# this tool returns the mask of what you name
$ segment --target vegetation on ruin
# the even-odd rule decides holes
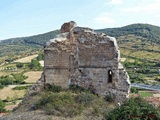
[[[86,110],[90,112],[91,115],[95,116],[99,116],[101,115],[110,108],[111,109],[113,104],[116,104],[112,102],[108,102],[101,96],[102,97],[93,94],[90,90],[86,90],[83,88],[76,86],[70,86],[70,88],[68,89],[62,89],[60,88],[62,87],[53,85],[51,86],[47,86],[47,90],[46,90],[40,95],[41,97],[36,103],[34,109],[39,109],[44,110],[46,114],[47,114],[64,117],[74,117],[81,114]]]
[[[155,120],[160,119],[160,108],[156,108],[156,107],[150,104],[144,99],[140,97],[136,97],[127,99],[121,106],[119,106],[112,101],[108,101],[110,97],[106,96],[105,97],[101,96],[98,96],[92,93],[87,89],[81,88],[76,86],[72,86],[68,89],[63,89],[62,90],[60,86],[55,86],[53,85],[52,87],[50,86],[51,89],[48,89],[39,95],[41,97],[35,103],[33,110],[38,110],[36,109],[44,110],[46,115],[47,114],[62,117],[68,118],[72,118],[77,116],[80,115],[86,115],[86,110],[91,116],[96,117],[101,116],[101,119],[112,120],[131,120],[129,119],[144,120],[146,119],[151,120]]]

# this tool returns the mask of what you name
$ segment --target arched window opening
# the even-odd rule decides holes
[[[113,74],[111,70],[108,70],[108,83],[112,83],[112,76]]]

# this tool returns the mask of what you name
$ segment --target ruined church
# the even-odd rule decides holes
[[[40,86],[45,86],[45,84],[54,84],[60,86],[64,88],[68,88],[70,84],[75,84],[84,88],[92,87],[95,93],[99,95],[103,95],[114,94],[116,102],[123,102],[128,96],[130,88],[129,76],[123,67],[120,62],[120,52],[115,38],[107,35],[103,33],[96,33],[93,29],[82,27],[78,27],[74,21],[70,21],[72,22],[64,23],[61,27],[61,33],[55,38],[47,42],[44,48],[44,71],[40,80],[38,81],[43,81]],[[41,82],[37,82],[38,85]]]

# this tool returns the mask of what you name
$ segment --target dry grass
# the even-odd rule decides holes
[[[158,94],[153,94],[154,97],[159,97],[160,99],[160,93],[156,93]]]
[[[38,56],[37,54],[35,55],[33,55],[19,59],[14,61],[15,62],[25,63],[32,62],[30,61]]]
[[[120,58],[120,62],[125,62],[126,58]]]
[[[42,71],[30,71],[32,72],[28,72],[23,75],[27,76],[29,77],[24,81],[31,83],[34,83],[41,77]]]
[[[8,97],[12,99],[19,98],[20,98],[24,97],[25,93],[25,90],[12,90],[13,87],[16,87],[14,86],[7,86],[9,87],[5,87],[2,89],[0,91],[1,95],[0,93],[0,99],[4,100]]]

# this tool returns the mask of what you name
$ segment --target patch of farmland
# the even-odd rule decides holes
[[[30,83],[34,83],[41,77],[42,71],[29,71],[31,72],[27,72],[23,75],[27,76],[29,77],[25,80],[25,82]]]
[[[38,56],[37,54],[35,55],[33,55],[22,58],[14,61],[15,62],[25,63],[32,62],[30,61]]]
[[[20,98],[24,97],[25,93],[25,90],[12,90],[13,87],[16,87],[14,86],[6,86],[8,87],[4,87],[4,88],[0,90],[0,99],[4,100],[8,97],[12,99]]]

